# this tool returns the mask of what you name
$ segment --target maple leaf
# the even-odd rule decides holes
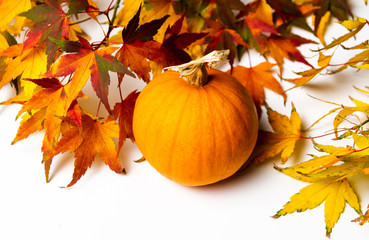
[[[74,14],[82,12],[86,12],[92,19],[98,22],[98,21],[96,17],[98,14],[98,8],[95,1],[91,0],[69,0],[69,6],[68,4],[69,9],[67,13],[68,15],[70,14]]]
[[[23,16],[36,22],[27,34],[27,38],[24,42],[24,50],[31,48],[40,42],[46,41],[46,51],[48,52],[48,56],[47,60],[48,64],[48,69],[54,60],[56,54],[57,48],[53,43],[49,41],[48,36],[57,39],[62,39],[60,38],[68,39],[69,35],[69,27],[67,15],[63,10],[56,0],[45,0],[45,4],[39,5],[34,7],[28,11],[20,14],[20,16]]]
[[[223,0],[215,0],[215,11],[214,15],[215,18],[220,20],[220,21],[226,28],[231,29],[236,29],[236,18],[234,12],[235,11],[243,10],[244,8],[244,4],[239,0],[229,0],[231,1]]]
[[[275,10],[275,15],[282,19],[283,22],[285,22],[292,19],[297,18],[302,16],[302,14],[300,10],[296,4],[292,1],[286,0],[267,0],[268,4]]]
[[[321,53],[320,54],[318,64],[320,68],[314,68],[301,72],[296,73],[301,76],[301,77],[293,79],[282,79],[284,80],[296,84],[295,86],[289,89],[289,90],[302,86],[306,84],[316,77],[324,70],[328,67],[332,57],[332,55],[328,56],[326,56]]]
[[[119,128],[115,121],[107,120],[102,121],[83,113],[82,118],[82,132],[77,125],[73,126],[65,132],[55,147],[54,156],[60,153],[63,153],[67,151],[74,152],[75,157],[73,178],[67,187],[73,186],[85,173],[87,169],[91,167],[92,163],[96,157],[98,155],[110,169],[117,173],[121,173],[124,171],[117,156],[116,146],[112,138],[119,138]]]
[[[279,171],[289,176],[301,181],[313,183],[314,182],[330,182],[340,180],[354,175],[360,173],[360,171],[368,166],[369,162],[363,157],[366,153],[362,151],[354,149],[348,146],[346,147],[339,147],[316,144],[315,142],[315,147],[320,151],[328,153],[330,155],[324,155],[319,157],[315,157],[312,159],[290,167],[284,168],[274,167]],[[334,165],[340,163],[339,165]]]
[[[241,46],[248,47],[248,45],[239,33],[233,29],[226,28],[223,24],[212,20],[206,20],[208,28],[203,31],[208,33],[208,35],[204,41],[207,45],[205,53],[209,53],[215,50],[229,49],[230,51],[229,56],[229,60],[232,67],[233,63],[237,55],[237,45]]]
[[[44,88],[44,89],[36,93],[28,100],[23,102],[23,99],[19,100],[10,100],[10,102],[23,104],[22,108],[18,113],[17,117],[23,114],[23,119],[15,137],[12,143],[13,144],[27,137],[36,131],[44,129],[45,133],[42,145],[42,152],[44,153],[43,162],[45,166],[45,174],[47,182],[49,178],[49,170],[51,162],[50,156],[60,135],[60,129],[62,121],[61,117],[66,116],[69,108],[68,102],[70,101],[66,94],[64,86],[55,78],[50,79],[28,79],[32,82]],[[31,112],[31,116],[23,113]]]
[[[264,102],[265,98],[264,88],[270,89],[279,94],[283,96],[285,102],[287,97],[282,88],[279,82],[273,77],[271,68],[276,65],[268,62],[263,62],[254,67],[249,68],[239,65],[233,68],[231,75],[235,77],[249,92],[255,104],[258,111],[259,115],[261,114],[261,106]]]
[[[321,51],[330,49],[348,40],[353,37],[367,24],[367,20],[366,20],[362,18],[358,18],[355,20],[346,20],[340,23],[342,25],[347,28],[350,32],[347,33],[340,37],[336,39],[326,46],[323,48],[319,50]]]
[[[4,50],[8,48],[9,46],[9,44],[6,38],[2,32],[0,32],[0,53]]]
[[[346,201],[357,213],[361,214],[361,208],[359,200],[356,193],[355,193],[347,179],[344,179],[339,181],[326,183],[314,183],[303,188],[296,194],[292,196],[290,200],[274,217],[276,218],[295,212],[302,212],[308,209],[313,209],[320,205],[325,201],[325,205],[324,209],[325,213],[326,233],[328,237],[331,233],[333,228],[339,219],[341,214],[345,210]]]
[[[177,2],[170,0],[144,0],[144,6],[141,17],[141,21],[145,23],[151,22],[159,19],[166,18],[166,20],[157,31],[153,39],[161,43],[165,36],[165,31],[177,21],[181,16],[177,14],[175,8],[177,8]]]
[[[9,58],[6,60],[6,67],[5,72],[2,76],[0,84],[0,89],[12,80],[17,78],[19,75],[21,78],[21,85],[28,96],[31,96],[36,86],[35,84],[29,81],[23,81],[23,79],[32,79],[40,77],[44,73],[46,72],[46,67],[47,63],[45,51],[45,46],[41,45],[22,51],[23,44],[17,44],[9,47],[0,54],[0,58],[2,56]]]
[[[281,153],[282,163],[286,162],[293,152],[295,147],[296,142],[301,138],[300,132],[301,124],[301,120],[293,104],[292,105],[291,115],[290,118],[275,111],[266,105],[267,109],[268,119],[271,126],[274,132],[262,131],[259,132],[258,145],[266,145],[268,148],[259,154],[253,159],[252,164],[256,164],[261,162],[268,158],[271,158]]]
[[[136,90],[132,92],[121,102],[116,103],[112,112],[114,117],[113,118],[114,120],[118,120],[119,126],[119,137],[118,150],[118,154],[123,145],[126,138],[130,138],[132,142],[134,142],[133,129],[132,131],[133,112],[136,100],[139,94]]]
[[[171,27],[167,29],[163,42],[161,45],[157,43],[155,44],[151,44],[150,52],[144,53],[151,62],[151,69],[154,76],[161,73],[163,68],[168,66],[179,65],[191,61],[191,57],[189,55],[184,49],[188,48],[195,42],[205,37],[208,33],[196,33],[182,32],[183,24],[185,20],[185,15],[181,15],[183,16],[175,22]],[[156,44],[156,48],[152,46]]]
[[[331,15],[335,17],[339,20],[342,21],[348,19],[349,16],[353,17],[353,15],[349,6],[346,0],[318,0],[313,2],[313,5],[318,7],[313,11],[314,17],[314,28],[316,32],[320,27],[322,21],[326,21],[327,15]]]
[[[127,26],[130,20],[135,16],[137,12],[141,7],[144,1],[142,0],[125,0],[123,6],[118,13],[114,22],[115,25]]]
[[[30,9],[31,7],[31,1],[29,0],[20,0],[18,1],[2,1],[0,5],[0,31],[2,31],[6,30],[8,26],[7,25],[11,23],[15,17],[19,14]],[[24,20],[19,24],[23,25]]]
[[[258,43],[265,37],[265,33],[269,33],[278,34],[277,29],[274,28],[274,24],[273,20],[272,9],[269,4],[267,4],[266,0],[260,0],[258,1],[254,1],[248,4],[246,9],[251,12],[247,14],[247,15],[244,21],[247,25],[251,33]],[[257,47],[259,46],[254,46]]]
[[[158,30],[169,16],[167,15],[160,19],[157,19],[139,26],[139,21],[141,10],[141,6],[135,15],[132,19],[131,19],[126,28],[122,30],[123,46],[119,50],[116,55],[119,61],[136,73],[138,77],[142,79],[146,82],[149,82],[150,76],[149,74],[151,70],[147,57],[151,58],[150,55],[160,52],[161,44],[153,40],[153,36],[157,33]],[[119,80],[121,81],[124,75],[120,73]]]
[[[314,41],[303,38],[292,34],[288,36],[287,34],[283,37],[273,34],[272,34],[266,39],[261,44],[261,54],[271,56],[277,63],[281,70],[284,68],[282,67],[285,58],[293,61],[297,61],[305,64],[313,68],[313,66],[308,62],[297,48],[297,47],[303,44],[311,43],[315,43]]]
[[[87,41],[81,37],[79,37],[83,47],[77,52],[64,55],[59,59],[59,61],[52,65],[49,71],[44,74],[45,77],[61,77],[73,74],[70,83],[65,88],[66,93],[72,101],[77,97],[89,78],[91,77],[91,82],[94,90],[108,111],[111,112],[111,111],[108,99],[108,86],[110,83],[110,78],[108,72],[108,70],[132,75],[126,68],[126,67],[115,58],[111,54],[117,50],[117,48],[111,47],[106,47],[96,50],[93,49]],[[70,42],[63,45],[67,51],[71,45],[76,46]],[[71,101],[67,104],[70,105]]]

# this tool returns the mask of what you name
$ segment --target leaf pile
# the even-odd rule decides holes
[[[256,164],[279,156],[284,164],[294,152],[296,143],[312,138],[301,134],[301,119],[293,104],[290,117],[282,115],[269,107],[265,97],[265,88],[279,94],[287,102],[287,93],[282,87],[277,76],[286,81],[293,83],[295,88],[305,85],[321,73],[337,73],[348,68],[369,69],[369,45],[367,41],[352,47],[343,46],[344,42],[367,30],[368,20],[361,18],[355,18],[346,0],[253,0],[246,4],[239,0],[202,0],[196,1],[148,0],[100,1],[110,4],[102,9],[100,2],[89,0],[21,0],[17,1],[0,1],[0,89],[10,83],[16,90],[16,96],[2,103],[3,105],[18,104],[22,106],[17,116],[21,121],[13,144],[40,130],[45,134],[42,143],[43,162],[47,182],[53,159],[58,155],[68,151],[74,154],[74,171],[68,188],[80,180],[95,159],[100,158],[113,172],[122,173],[126,172],[119,159],[119,154],[127,138],[134,142],[132,131],[132,114],[139,91],[127,92],[124,79],[128,76],[147,83],[166,67],[184,63],[215,50],[230,49],[228,73],[234,76],[250,92],[260,116],[267,114],[272,131],[260,130],[259,146],[264,148],[251,162]],[[369,134],[365,126],[369,122],[366,118],[350,127],[341,127],[349,116],[360,113],[368,117],[369,104],[352,98],[353,106],[336,105],[327,115],[337,114],[333,123],[334,135],[338,145],[340,139],[352,139],[352,146],[326,146],[311,142],[324,155],[312,158],[295,166],[285,168],[275,167],[278,171],[299,180],[311,183],[292,198],[274,217],[314,208],[324,202],[327,232],[328,236],[344,210],[346,202],[359,213],[358,221],[362,224],[369,221],[369,209],[364,215],[361,210],[359,199],[350,182],[350,177],[359,174],[369,174]],[[356,50],[362,51],[344,63],[334,65],[330,63],[334,54],[331,50],[341,47],[347,51]],[[327,28],[337,20],[349,31],[330,43],[326,43],[325,35]],[[80,104],[82,99],[91,103],[83,92],[85,86],[91,86],[99,101],[94,112],[89,112]],[[86,20],[99,25],[104,37],[93,42],[81,27]],[[259,53],[266,60],[255,66],[243,66],[238,63],[251,50]],[[283,78],[285,72],[291,70],[284,67],[287,60],[308,68],[293,79]],[[307,44],[314,46],[320,56],[316,65],[306,59],[298,48]],[[297,28],[315,36],[315,40],[305,38],[293,32]],[[112,99],[111,86],[115,86],[120,99]],[[102,116],[101,107],[106,108],[107,116]],[[358,89],[363,92],[369,94],[368,90]]]

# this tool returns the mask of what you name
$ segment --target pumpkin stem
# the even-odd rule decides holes
[[[210,67],[215,68],[218,62],[222,61],[226,61],[229,53],[229,49],[225,50],[213,51],[212,52],[200,58],[181,65],[167,67],[163,70],[171,70],[179,72],[181,77],[182,78],[192,85],[200,86],[204,86],[208,81],[208,74],[206,68],[206,66]]]

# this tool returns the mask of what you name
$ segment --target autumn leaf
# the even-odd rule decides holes
[[[366,20],[362,18],[358,18],[355,20],[345,20],[340,24],[347,28],[350,32],[347,33],[342,36],[339,37],[323,48],[319,50],[321,51],[330,49],[348,40],[353,37],[359,32],[360,32],[363,27],[367,24],[367,20]]]
[[[303,44],[314,43],[314,41],[302,38],[295,35],[285,36],[283,37],[273,34],[262,43],[262,47],[261,54],[272,57],[276,62],[281,70],[284,68],[282,66],[284,62],[284,59],[288,59],[294,61],[300,62],[312,68],[314,67],[308,62],[297,48]]]
[[[178,4],[176,1],[168,0],[146,0],[142,11],[141,19],[143,23],[153,22],[158,19],[166,18],[166,20],[157,31],[157,33],[153,38],[156,42],[162,43],[163,39],[164,39],[166,30],[176,22],[182,15],[178,15],[175,9],[178,8],[177,5]]]
[[[0,5],[0,31],[8,30],[6,29],[9,28],[9,24],[15,19],[13,18],[18,18],[17,21],[21,27],[24,23],[24,18],[16,17],[21,13],[27,11],[31,8],[31,1],[29,0],[21,0],[17,1],[2,1]],[[21,21],[20,23],[18,22]]]
[[[136,90],[132,92],[121,102],[116,103],[113,110],[113,118],[114,120],[118,120],[119,128],[119,137],[118,150],[118,154],[124,143],[126,138],[130,138],[132,142],[134,142],[133,129],[132,131],[133,112],[136,100],[139,94]]]
[[[355,149],[348,147],[338,147],[315,144],[315,148],[320,148],[319,150],[330,154],[317,157],[315,156],[311,159],[290,167],[284,168],[274,167],[279,171],[289,176],[298,180],[311,183],[318,182],[330,182],[335,181],[352,176],[353,175],[359,173],[359,171],[365,167],[366,161],[360,157],[357,158],[349,162],[342,163],[345,159],[345,158],[351,154],[355,153]],[[340,165],[334,165],[340,162]]]
[[[302,86],[306,84],[315,78],[324,70],[328,67],[330,62],[333,55],[325,56],[324,54],[320,53],[319,57],[318,64],[320,68],[314,68],[301,72],[296,73],[301,76],[301,77],[293,79],[283,79],[283,80],[294,83],[296,85],[288,90],[290,90],[301,86]]]
[[[338,131],[337,133],[338,128],[346,118],[356,112],[368,113],[369,111],[369,104],[366,103],[356,99],[350,97],[351,101],[355,103],[356,106],[347,106],[329,102],[327,102],[336,105],[340,106],[331,110],[316,121],[312,126],[313,126],[327,116],[338,111],[338,112],[334,119],[333,123],[333,127],[335,132],[336,138],[338,138]],[[364,90],[358,89],[360,91],[365,93],[369,93],[368,92]]]
[[[246,9],[251,12],[245,17],[244,21],[247,25],[251,33],[259,44],[265,36],[264,34],[270,34],[268,33],[278,34],[277,30],[274,26],[273,17],[273,10],[268,3],[264,0],[260,0],[258,1],[254,1],[248,4]],[[260,37],[261,34],[264,37]]]
[[[272,74],[272,69],[275,65],[268,62],[263,62],[254,67],[249,68],[239,65],[233,68],[231,74],[247,89],[251,96],[255,104],[258,111],[259,115],[261,114],[261,105],[263,105],[265,98],[264,88],[267,88],[283,96],[285,102],[287,97],[280,84],[275,78]]]
[[[64,86],[55,78],[50,79],[28,79],[43,88],[43,90],[39,91],[28,100],[27,101],[14,99],[8,102],[23,104],[22,108],[18,113],[17,118],[23,114],[22,121],[17,133],[17,134],[12,143],[13,144],[27,137],[34,132],[44,129],[44,137],[42,145],[42,151],[44,155],[43,160],[45,167],[45,174],[47,182],[49,178],[49,171],[51,160],[49,157],[53,150],[60,135],[60,129],[62,121],[61,117],[66,117],[69,107],[68,103],[70,100],[66,94]]]
[[[141,7],[139,9],[133,18],[131,19],[126,28],[122,30],[123,46],[119,50],[116,55],[117,59],[125,65],[123,66],[129,67],[140,78],[147,82],[149,81],[150,77],[149,73],[151,71],[149,63],[147,59],[150,55],[153,50],[156,54],[161,47],[161,44],[153,40],[153,36],[157,33],[158,30],[169,16],[165,16],[160,19],[157,19],[139,26],[139,22],[141,10]],[[120,73],[120,82],[124,75]]]
[[[35,23],[28,33],[27,38],[24,42],[24,50],[28,49],[33,47],[40,42],[46,41],[46,51],[48,52],[48,56],[47,60],[49,68],[55,57],[57,49],[55,45],[48,40],[48,36],[57,39],[62,39],[60,38],[68,39],[69,35],[69,27],[67,15],[63,10],[61,6],[54,0],[45,0],[45,4],[39,5],[34,7],[28,11],[20,14],[20,16],[23,16],[34,21]]]
[[[111,170],[117,173],[122,173],[123,169],[117,156],[116,146],[112,138],[119,138],[119,128],[115,121],[107,120],[102,121],[85,114],[82,117],[82,132],[77,125],[73,126],[65,132],[55,147],[54,156],[60,153],[63,153],[67,151],[74,152],[75,157],[73,178],[67,187],[71,187],[86,173],[87,169],[91,167],[92,163],[98,155]]]
[[[341,21],[347,20],[349,16],[353,17],[353,15],[349,6],[346,0],[317,0],[319,1],[314,1],[313,5],[319,7],[313,12],[314,16],[314,28],[316,32],[320,29],[322,28],[321,23],[327,21],[327,15],[331,15]]]
[[[328,237],[331,233],[333,228],[339,219],[341,214],[345,210],[346,201],[357,213],[361,214],[361,206],[358,198],[347,179],[344,179],[339,181],[330,183],[314,183],[300,190],[300,192],[292,196],[290,200],[274,217],[276,218],[295,212],[302,212],[308,209],[313,209],[319,206],[325,201],[325,205],[324,209],[325,213],[326,233]]]
[[[268,119],[271,126],[274,132],[264,131],[259,131],[258,145],[263,145],[267,146],[267,149],[257,155],[255,159],[253,159],[253,165],[261,162],[268,158],[271,158],[281,153],[282,163],[286,162],[293,152],[295,147],[296,142],[302,137],[300,134],[301,120],[293,104],[292,105],[291,115],[290,118],[277,112],[266,106],[267,108]]]
[[[98,8],[95,1],[91,0],[69,0],[69,6],[68,4],[69,9],[67,13],[68,15],[73,14],[82,13],[80,12],[85,12],[94,20],[98,22],[97,18],[96,18],[98,14]]]
[[[228,49],[230,50],[229,59],[231,66],[233,66],[233,62],[237,55],[237,45],[248,47],[248,45],[237,31],[233,29],[228,28],[220,23],[212,20],[208,20],[206,21],[208,28],[203,31],[209,33],[204,41],[207,45],[205,53],[209,53],[215,50]]]
[[[132,75],[129,70],[114,57],[110,55],[117,50],[117,48],[111,47],[107,47],[96,50],[94,50],[86,40],[81,37],[79,38],[83,46],[78,52],[67,54],[62,56],[59,61],[52,65],[51,69],[43,75],[46,77],[64,77],[73,74],[70,83],[67,84],[65,88],[66,93],[72,101],[77,97],[89,78],[91,77],[92,86],[98,96],[109,112],[111,112],[108,97],[108,87],[110,83],[110,79],[108,71],[123,73]],[[71,101],[67,104],[70,105]]]
[[[28,96],[31,96],[36,86],[35,84],[29,81],[23,81],[22,79],[32,79],[39,78],[42,74],[46,72],[46,67],[47,63],[45,51],[45,46],[41,45],[25,50],[23,50],[23,44],[17,44],[9,47],[0,54],[0,56],[4,56],[8,58],[6,61],[6,67],[4,75],[2,77],[0,84],[0,89],[12,80],[17,78],[19,76],[21,77],[21,84],[25,91]]]
[[[142,0],[127,0],[129,1],[124,1],[123,7],[121,9],[118,13],[116,18],[114,22],[115,25],[127,26],[129,22],[136,14],[142,5],[144,1]]]
[[[202,33],[196,33],[182,32],[183,26],[185,19],[185,15],[181,15],[183,16],[175,22],[171,27],[166,30],[164,39],[162,45],[155,44],[151,44],[158,46],[156,47],[150,48],[150,52],[144,53],[151,62],[151,69],[154,76],[161,73],[163,68],[170,66],[179,65],[191,61],[191,57],[189,55],[185,50],[197,41],[200,41],[208,34],[204,32]]]

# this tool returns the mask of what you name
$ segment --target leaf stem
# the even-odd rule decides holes
[[[97,109],[96,113],[96,117],[98,117],[101,105],[102,101],[101,99],[100,99]]]
[[[300,135],[300,138],[305,139],[313,139],[325,137],[327,136],[341,132],[347,131],[350,130],[356,130],[361,127],[368,123],[369,123],[369,119],[366,119],[365,121],[360,124],[355,126],[348,129],[343,129],[336,131],[320,135],[312,137],[307,137]]]
[[[327,65],[331,67],[335,67],[349,65],[360,63],[369,63],[369,60],[362,60],[360,61],[354,61],[345,63],[337,64],[329,64]]]
[[[111,19],[110,20],[108,16],[109,22],[108,34],[114,29],[114,25],[113,25],[117,15],[118,9],[120,4],[120,0],[117,0],[117,1],[114,7],[113,15]],[[110,4],[109,9],[110,7],[113,2],[113,0]]]

